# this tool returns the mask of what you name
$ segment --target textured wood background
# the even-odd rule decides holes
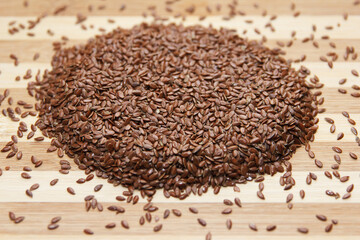
[[[238,10],[246,11],[247,15],[230,21],[223,21],[221,16],[228,12],[227,4],[231,1],[218,1],[224,5],[219,13],[215,11],[201,23],[237,29],[240,34],[246,28],[248,38],[261,39],[253,30],[257,28],[268,37],[268,45],[275,48],[277,40],[288,42],[292,30],[297,31],[297,39],[291,48],[285,48],[288,57],[295,59],[306,53],[307,59],[303,64],[316,74],[326,86],[322,89],[325,100],[326,113],[320,115],[320,128],[312,146],[317,158],[324,163],[323,169],[317,168],[304,149],[300,149],[292,159],[294,178],[298,184],[286,193],[279,185],[279,173],[273,177],[266,176],[265,187],[265,202],[256,197],[257,183],[240,184],[241,192],[236,194],[232,188],[222,189],[217,197],[210,191],[201,197],[192,196],[185,200],[165,199],[161,193],[156,195],[153,201],[160,209],[152,215],[158,215],[164,228],[158,233],[153,232],[154,220],[140,227],[138,218],[145,213],[142,209],[145,199],[135,205],[116,202],[115,196],[120,195],[124,189],[120,187],[115,188],[101,179],[96,179],[81,185],[76,183],[77,179],[86,175],[73,164],[69,175],[63,175],[58,172],[60,168],[56,154],[45,153],[50,139],[40,143],[22,138],[18,145],[24,155],[22,160],[6,159],[4,153],[0,153],[0,166],[4,172],[0,179],[0,239],[37,239],[90,238],[83,233],[83,228],[91,228],[95,233],[91,238],[110,239],[203,239],[210,230],[214,239],[298,239],[306,237],[297,232],[297,227],[308,227],[310,231],[307,237],[334,239],[360,239],[360,160],[353,160],[347,155],[350,151],[360,155],[360,148],[354,141],[355,137],[350,131],[350,125],[340,113],[345,110],[360,124],[360,114],[359,99],[349,96],[353,84],[360,84],[360,79],[350,74],[351,68],[360,71],[359,60],[345,62],[342,57],[346,46],[353,46],[360,55],[360,5],[353,6],[353,1],[332,0],[322,1],[306,0],[296,1],[296,10],[302,13],[295,19],[288,0],[258,1],[259,9],[254,8],[255,1],[239,1]],[[165,1],[146,1],[142,0],[122,1],[111,0],[97,1],[29,0],[27,8],[23,7],[23,1],[13,0],[0,0],[0,92],[7,88],[14,100],[34,101],[27,94],[26,87],[28,80],[14,81],[16,76],[23,76],[30,67],[33,73],[50,67],[52,53],[52,42],[66,35],[70,40],[68,46],[75,43],[85,43],[87,39],[99,33],[99,26],[109,30],[117,26],[129,27],[144,20],[141,15],[149,5],[156,5],[158,13],[164,16],[170,15],[165,10]],[[196,12],[187,20],[186,24],[198,23],[199,16],[208,15],[205,8],[208,4],[214,9],[217,2],[213,0],[183,0],[173,5],[174,13],[181,12],[192,4],[196,4]],[[126,213],[116,215],[106,209],[101,213],[96,211],[85,212],[83,197],[92,193],[106,207],[115,203],[126,208]],[[323,175],[324,170],[331,170],[330,166],[334,164],[332,146],[340,146],[343,150],[340,174],[350,176],[348,183],[342,183],[336,178],[328,179]],[[8,23],[14,20],[26,24],[28,20],[33,20],[46,11],[50,15],[31,31],[25,30],[13,35],[8,34]],[[0,142],[2,147],[16,131],[18,124],[0,115]],[[30,158],[33,154],[45,162],[41,167],[30,172],[32,179],[24,180],[20,175],[24,166],[32,166]],[[221,203],[224,198],[232,199],[239,196],[243,203],[243,208],[234,207],[231,215],[224,216],[220,212],[226,207]],[[343,195],[349,183],[355,183],[355,188],[349,200],[335,199],[325,195],[325,190],[330,189]],[[340,55],[332,70],[318,58],[332,50]],[[334,227],[331,233],[325,233],[324,228],[329,222],[319,222],[314,214],[324,214],[330,219],[338,219],[339,224]],[[317,25],[315,39],[319,41],[320,48],[315,48],[311,42],[302,44],[301,40],[312,33],[312,23]],[[89,16],[84,25],[94,24],[94,29],[82,30],[75,22],[78,13]],[[182,217],[171,216],[164,220],[161,215],[167,209],[177,208],[183,211]],[[62,216],[59,229],[51,231],[46,228],[53,216]],[[13,211],[18,216],[25,216],[25,221],[16,225],[8,219],[8,211]],[[349,93],[341,96],[337,91],[339,78],[348,78],[344,87]],[[25,190],[35,183],[39,183],[40,187],[31,199],[25,195]],[[273,32],[263,27],[274,13],[279,17],[272,23],[277,31]],[[324,121],[324,116],[335,119],[336,131],[333,135],[329,131],[330,125]],[[313,171],[319,178],[309,186],[305,182],[306,174]],[[288,210],[285,200],[289,192],[294,193],[293,210]],[[51,16],[55,8],[67,4],[68,9],[57,16]],[[331,49],[328,42],[320,39],[322,35],[328,35],[338,48]],[[19,58],[20,65],[16,67],[8,56],[13,53]],[[260,231],[254,233],[248,227],[248,223],[256,223]],[[187,209],[193,205],[200,210],[198,215],[191,214]],[[277,224],[277,230],[266,233],[267,224]],[[130,229],[126,230],[119,225],[124,218],[129,222]],[[196,223],[198,217],[205,219],[208,223],[205,228]],[[93,187],[101,182],[104,186],[100,192],[94,194]],[[225,222],[230,217],[234,223],[231,230],[226,229]],[[105,224],[114,222],[118,225],[113,230],[105,229]],[[65,189],[70,186],[76,190],[76,196],[69,195]],[[60,179],[57,185],[51,187],[48,182],[56,177]],[[306,199],[299,199],[299,189],[305,189]],[[335,141],[338,132],[344,132],[345,136],[341,141]],[[32,116],[23,120],[29,124],[36,120]],[[31,60],[37,51],[41,57],[36,61]],[[90,4],[95,8],[91,14],[86,10]],[[121,4],[127,2],[124,12],[119,11]],[[46,32],[49,28],[56,34],[50,37]],[[346,12],[350,14],[347,22],[342,16]],[[260,16],[264,9],[269,13],[266,17]],[[3,102],[1,109],[8,108],[7,102]],[[334,30],[325,30],[328,25],[334,26]],[[27,37],[28,32],[36,33],[34,37]],[[253,20],[254,24],[246,24],[244,20]],[[113,24],[107,22],[109,18],[116,20]],[[102,5],[107,6],[102,10],[96,9]],[[5,166],[10,166],[10,171],[5,171]]]

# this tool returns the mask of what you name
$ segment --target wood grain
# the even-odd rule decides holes
[[[359,79],[351,74],[352,69],[360,70],[359,59],[346,61],[342,57],[347,46],[353,46],[360,56],[360,33],[357,28],[360,24],[360,5],[354,6],[352,0],[344,1],[333,0],[323,1],[303,0],[294,2],[297,10],[290,11],[290,2],[286,0],[262,1],[238,1],[238,8],[245,12],[247,16],[237,17],[230,21],[224,21],[221,17],[229,11],[227,5],[232,1],[201,0],[197,1],[183,0],[171,5],[175,13],[185,13],[184,9],[192,5],[196,5],[196,11],[184,24],[202,24],[236,29],[243,37],[259,40],[265,35],[268,47],[278,47],[277,41],[287,43],[293,30],[297,32],[292,48],[285,47],[286,58],[296,59],[305,54],[307,59],[293,67],[304,65],[326,85],[321,90],[325,99],[326,112],[320,115],[319,129],[312,147],[317,159],[321,160],[324,165],[322,169],[317,168],[304,149],[300,148],[291,160],[296,184],[291,190],[285,192],[279,184],[280,174],[266,176],[264,193],[266,200],[261,200],[255,195],[259,184],[252,182],[240,186],[241,192],[234,192],[231,187],[222,189],[218,195],[214,195],[211,188],[204,196],[192,196],[182,201],[175,199],[166,199],[159,190],[153,201],[160,209],[153,213],[153,222],[140,226],[137,220],[146,213],[142,210],[146,200],[142,199],[135,205],[115,201],[115,197],[121,194],[124,188],[111,186],[105,180],[96,178],[83,184],[77,184],[76,180],[86,175],[72,163],[69,175],[59,174],[59,159],[55,153],[46,153],[50,139],[39,142],[20,138],[18,146],[23,153],[23,160],[6,159],[6,153],[0,153],[0,167],[3,173],[0,179],[0,239],[66,239],[72,237],[79,239],[90,238],[82,232],[84,228],[91,228],[95,233],[91,239],[203,239],[210,230],[214,239],[303,239],[304,235],[297,232],[297,227],[308,227],[310,238],[343,239],[360,239],[360,166],[359,161],[349,158],[349,152],[353,152],[360,156],[360,148],[355,142],[355,137],[350,130],[351,126],[341,114],[345,109],[360,124],[359,100],[350,96],[354,84],[360,85]],[[0,0],[0,93],[9,88],[14,103],[11,107],[5,101],[0,108],[15,107],[18,100],[34,103],[34,99],[27,95],[26,85],[30,80],[15,81],[16,76],[22,77],[29,68],[35,76],[36,71],[50,68],[53,41],[59,41],[62,36],[67,36],[70,40],[66,45],[85,44],[88,39],[99,33],[100,26],[108,31],[118,26],[127,28],[145,20],[140,16],[151,5],[155,5],[160,16],[172,16],[165,9],[165,1],[154,1],[134,0],[126,2],[126,9],[120,13],[119,8],[125,1],[109,0],[104,1],[28,0],[28,8],[23,7],[23,0],[6,1]],[[342,147],[340,176],[349,176],[350,180],[344,184],[335,178],[331,180],[324,176],[324,169],[332,172],[331,165],[335,163],[332,146]],[[8,34],[8,22],[16,20],[15,26],[34,19],[44,13],[49,13],[33,30],[24,30],[14,35]],[[17,129],[18,124],[0,115],[0,146],[4,146]],[[104,206],[104,212],[85,211],[84,197],[92,193]],[[244,206],[240,208],[234,206],[232,215],[221,215],[225,206],[222,202],[224,198],[232,200],[239,196]],[[343,195],[351,183],[355,184],[351,199],[336,199],[325,195],[325,190],[329,189]],[[318,58],[334,51],[339,57],[332,70]],[[174,208],[182,210],[182,218],[172,215],[167,219],[162,218],[164,210]],[[83,24],[89,29],[84,31],[75,23],[78,12],[89,16]],[[12,211],[18,216],[25,216],[25,221],[16,225],[8,219],[8,211]],[[52,231],[47,229],[50,219],[61,215],[60,227]],[[126,208],[126,213],[117,215],[105,208],[111,205],[119,205]],[[159,216],[164,229],[157,233],[153,233],[154,216]],[[22,179],[21,175],[23,166],[32,166],[31,179]],[[33,192],[33,198],[26,197],[25,190],[35,183],[39,183],[41,187]],[[340,223],[334,227],[331,233],[325,233],[324,229],[331,219],[337,219]],[[333,135],[329,131],[330,125],[324,121],[325,116],[335,119],[336,131]],[[272,23],[276,31],[272,32],[264,27],[272,15],[279,16]],[[309,172],[315,173],[318,179],[308,186],[304,180]],[[44,163],[40,168],[35,169],[29,158],[34,155]],[[320,48],[315,48],[311,42],[305,43],[301,41],[312,33]],[[285,201],[289,192],[294,194],[293,209],[289,210]],[[66,4],[68,9],[57,16],[51,16],[55,9]],[[316,219],[314,214],[324,214],[329,218],[326,223]],[[16,54],[21,64],[15,67],[9,54]],[[260,231],[254,233],[248,227],[248,223],[256,223]],[[265,230],[268,224],[277,224],[277,229],[271,233]],[[125,219],[129,222],[130,230],[120,227],[120,221]],[[231,230],[226,229],[225,222],[230,217],[234,223]],[[197,217],[207,220],[207,227],[202,227],[197,222]],[[191,206],[198,208],[200,214],[194,215],[187,210]],[[21,119],[29,125],[35,121],[35,116]],[[98,184],[105,184],[100,192],[94,193],[93,188]],[[110,230],[104,227],[109,222],[115,222],[117,226]],[[337,92],[340,87],[346,89],[349,93],[343,96]],[[70,195],[65,189],[70,186],[74,188],[76,195]],[[338,132],[344,132],[345,136],[341,141],[336,141]],[[49,182],[56,177],[61,180],[54,186],[50,186]],[[307,195],[302,200],[298,194],[302,188]],[[215,11],[215,6],[219,1],[223,6],[220,11]],[[339,86],[338,81],[342,78],[347,78],[346,84]],[[342,13],[349,13],[348,21],[344,21]],[[56,34],[50,37],[46,32],[49,28]],[[209,15],[205,8],[208,4],[213,10]],[[32,61],[35,53],[41,54],[37,61]],[[320,40],[323,35],[329,35],[331,40]],[[302,12],[298,18],[293,17],[294,11]],[[210,15],[203,21],[199,21],[199,16]],[[317,32],[312,32],[312,24],[317,25]],[[267,16],[262,18],[263,9],[267,9]],[[337,44],[335,49],[330,46],[329,41]],[[330,25],[335,28],[330,31],[324,28]],[[88,5],[93,5],[93,12],[88,11]],[[255,27],[261,31],[260,35],[254,32]],[[247,24],[244,20],[253,20],[253,24]],[[27,36],[28,32],[35,33],[34,37]],[[116,23],[110,24],[107,19],[113,19]],[[102,5],[106,6],[102,11],[97,8]],[[169,19],[178,23],[180,19]],[[253,3],[258,3],[259,7],[255,8]],[[38,130],[35,136],[41,136]],[[11,167],[7,172],[5,166]]]

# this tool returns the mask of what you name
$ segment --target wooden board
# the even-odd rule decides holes
[[[246,12],[246,16],[236,18],[226,22],[221,17],[228,12],[227,1],[219,1],[223,6],[220,12],[215,11],[216,0],[183,0],[173,5],[174,13],[181,12],[192,4],[196,5],[196,11],[184,24],[211,24],[216,27],[222,26],[236,29],[241,34],[246,28],[249,39],[260,39],[262,35],[255,34],[254,29],[258,28],[268,39],[267,46],[276,47],[276,41],[288,42],[293,29],[297,32],[297,39],[291,48],[285,48],[288,58],[295,59],[306,53],[307,58],[303,64],[310,69],[313,75],[317,75],[325,86],[322,90],[325,100],[326,113],[320,115],[319,130],[312,148],[317,158],[324,163],[323,169],[317,168],[302,148],[291,159],[296,186],[285,192],[278,184],[280,175],[266,176],[264,193],[266,201],[257,198],[258,185],[254,183],[240,185],[241,193],[234,192],[232,188],[223,189],[217,196],[210,191],[201,197],[192,196],[182,201],[164,198],[160,192],[155,197],[153,203],[160,208],[153,215],[153,222],[140,226],[138,222],[140,216],[145,214],[142,208],[146,201],[142,199],[135,205],[116,202],[115,196],[120,195],[124,189],[120,187],[115,188],[101,179],[95,179],[84,184],[77,184],[75,180],[86,175],[73,164],[69,175],[59,174],[59,158],[54,154],[45,153],[50,140],[39,143],[22,137],[18,145],[24,156],[22,160],[6,159],[6,154],[0,152],[0,166],[4,172],[0,179],[0,239],[61,239],[73,237],[80,239],[90,238],[83,233],[83,228],[91,228],[95,233],[91,238],[103,239],[203,239],[209,231],[215,239],[301,239],[305,236],[297,232],[297,227],[307,227],[310,231],[307,237],[333,239],[360,239],[360,162],[349,157],[350,151],[360,155],[360,147],[356,144],[348,122],[340,113],[346,109],[355,121],[360,122],[359,99],[349,96],[353,84],[360,84],[360,79],[350,74],[352,69],[360,70],[359,60],[344,61],[343,56],[346,46],[353,46],[360,55],[360,5],[353,6],[353,1],[328,0],[324,1],[302,0],[296,1],[296,10],[302,13],[295,19],[288,0],[257,1],[259,8],[254,8],[255,1],[239,1],[237,9]],[[0,92],[7,88],[15,101],[24,100],[30,103],[34,100],[27,95],[26,87],[28,80],[15,81],[15,76],[23,76],[28,68],[34,73],[50,67],[52,53],[52,42],[66,35],[70,40],[67,45],[85,43],[87,39],[99,33],[99,26],[109,30],[117,26],[130,27],[144,20],[140,15],[151,5],[155,5],[159,14],[169,16],[165,9],[165,1],[152,1],[138,0],[126,1],[126,9],[120,13],[121,1],[112,0],[100,1],[29,0],[27,8],[23,7],[23,1],[0,0]],[[106,207],[114,204],[126,207],[126,213],[117,215],[105,209],[102,213],[95,211],[85,212],[83,197],[92,193]],[[323,175],[324,170],[332,171],[331,165],[335,163],[331,146],[342,147],[340,174],[350,176],[350,180],[344,184],[334,177],[331,181]],[[8,23],[15,20],[24,24],[46,12],[50,15],[31,31],[23,31],[14,35],[8,34]],[[8,118],[0,116],[0,142],[2,147],[17,130],[18,123],[11,122]],[[27,180],[20,177],[23,166],[32,166],[29,158],[35,154],[44,164],[30,173],[32,178]],[[353,182],[355,187],[350,200],[335,199],[324,194],[326,189],[330,189],[344,195],[346,187]],[[243,202],[243,208],[234,207],[231,215],[220,214],[225,207],[222,202],[225,197],[232,200],[238,196]],[[332,70],[318,58],[331,50],[340,56]],[[84,23],[88,28],[92,23],[95,28],[84,31],[75,23],[78,12],[90,16]],[[302,39],[311,35],[313,23],[318,27],[314,37],[319,43],[319,48],[315,48],[311,42],[302,43]],[[62,216],[59,229],[51,231],[47,229],[50,219],[56,216]],[[167,219],[162,218],[164,209],[180,209],[183,213],[181,217],[171,216]],[[25,220],[19,225],[9,221],[8,211],[13,211],[18,216],[25,216]],[[40,188],[34,191],[32,200],[25,195],[25,190],[35,183],[40,183]],[[347,83],[341,87],[349,92],[345,96],[338,93],[338,80],[347,77]],[[332,135],[329,131],[330,125],[324,121],[324,117],[334,118],[337,130]],[[325,233],[324,229],[331,219],[337,219],[340,223],[334,227],[331,233]],[[264,27],[272,14],[279,17],[272,23],[276,30],[272,32]],[[163,223],[163,229],[158,233],[153,232],[155,215],[160,217],[159,223]],[[306,176],[311,171],[319,177],[310,186],[305,183]],[[285,201],[288,192],[294,194],[293,209],[289,210]],[[68,4],[68,9],[57,16],[51,16],[55,8]],[[15,67],[8,55],[15,54],[19,59],[20,65]],[[325,214],[328,218],[328,222],[321,222],[315,218],[315,214]],[[277,229],[271,233],[264,230],[268,224],[277,224]],[[188,209],[191,205],[199,208],[199,215],[193,215]],[[125,219],[129,222],[130,230],[120,227],[120,221]],[[248,227],[249,222],[257,224],[259,231],[254,233]],[[226,229],[225,222],[230,217],[234,223],[231,230]],[[93,187],[99,183],[104,184],[102,191],[94,193]],[[197,222],[197,217],[207,220],[207,227],[202,227]],[[116,228],[110,230],[103,227],[109,222],[116,222]],[[65,189],[70,186],[74,188],[76,195],[69,195]],[[56,177],[60,179],[57,185],[50,187],[49,182]],[[344,132],[345,136],[341,141],[336,141],[338,132]],[[299,189],[305,189],[306,199],[300,199]],[[29,125],[36,120],[33,116],[23,120]],[[212,14],[208,14],[205,8],[208,4],[213,8]],[[331,40],[320,40],[322,35],[329,35]],[[38,52],[41,57],[33,62],[33,55]],[[56,34],[50,37],[46,32],[49,28]],[[329,41],[336,43],[336,50],[329,46]],[[346,12],[350,14],[347,22],[342,16]],[[200,22],[199,16],[212,15]],[[268,12],[266,17],[260,16],[265,8]],[[93,5],[92,14],[87,11],[89,5]],[[335,28],[331,31],[324,28],[330,25]],[[253,24],[246,24],[244,20],[253,20]],[[34,37],[26,36],[28,32],[35,33]],[[100,5],[106,6],[104,10],[97,10]],[[1,109],[8,108],[7,103],[3,103]],[[109,18],[116,21],[112,24],[108,22]],[[10,166],[10,171],[5,171],[5,166]]]

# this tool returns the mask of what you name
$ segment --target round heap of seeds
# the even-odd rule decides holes
[[[184,198],[192,192],[205,191],[210,187],[230,186],[256,178],[258,174],[273,174],[284,171],[282,162],[289,160],[299,146],[313,140],[317,127],[317,95],[309,92],[314,86],[304,80],[310,72],[306,68],[294,69],[281,55],[280,50],[268,48],[257,42],[241,38],[234,30],[208,28],[197,26],[142,24],[128,30],[119,28],[107,34],[90,39],[87,44],[64,49],[58,49],[52,59],[52,71],[46,71],[42,80],[36,82],[39,117],[37,125],[45,135],[55,139],[52,144],[74,158],[79,167],[87,172],[96,171],[97,176],[107,179],[111,183],[141,190],[147,195],[153,195],[157,188],[163,188],[166,196]]]

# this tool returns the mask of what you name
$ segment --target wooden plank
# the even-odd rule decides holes
[[[272,239],[285,238],[291,236],[298,237],[302,235],[295,230],[300,226],[308,227],[312,236],[340,237],[347,237],[353,239],[360,234],[359,224],[360,204],[346,204],[341,207],[337,204],[321,203],[296,203],[291,211],[282,204],[265,205],[261,203],[251,203],[241,208],[234,207],[232,215],[223,215],[219,212],[224,208],[223,204],[217,203],[168,203],[156,204],[160,210],[152,214],[160,217],[159,223],[163,223],[163,228],[161,232],[155,234],[151,231],[155,224],[153,220],[143,226],[139,226],[138,219],[143,213],[139,213],[138,206],[126,206],[126,212],[115,217],[115,213],[107,211],[101,213],[95,212],[84,213],[82,203],[32,203],[23,202],[21,203],[8,203],[0,205],[0,221],[5,223],[1,226],[2,231],[9,236],[20,234],[27,234],[33,237],[38,235],[55,237],[61,233],[64,238],[72,235],[85,238],[82,229],[91,228],[95,233],[94,237],[101,236],[107,239],[113,237],[131,239],[135,237],[145,238],[152,235],[158,239],[164,239],[172,234],[182,236],[180,237],[203,239],[207,232],[211,231],[215,239],[221,239],[235,237],[244,239],[266,237]],[[6,219],[9,210],[15,210],[17,215],[27,216],[23,223],[16,225]],[[48,231],[46,227],[53,216],[61,216],[60,226],[58,230]],[[180,209],[183,213],[181,218],[172,215],[167,219],[161,219],[164,209]],[[334,226],[332,232],[328,234],[323,231],[331,219],[337,219],[340,223]],[[325,214],[330,219],[326,222],[321,222],[315,218],[315,214]],[[269,223],[277,224],[277,229],[273,232],[269,233],[264,230]],[[126,230],[119,226],[122,219],[127,219],[131,228]],[[233,219],[233,227],[230,231],[225,228],[225,221],[229,218]],[[200,214],[194,215],[188,211],[189,205],[198,208]],[[248,227],[248,223],[256,223],[259,231],[254,233]],[[202,227],[197,222],[197,218],[204,218],[207,222],[207,227]],[[104,228],[105,224],[115,222],[117,227],[110,230]],[[262,215],[259,219],[259,209],[262,209]],[[344,212],[350,212],[353,214],[341,214]],[[111,204],[104,204],[105,208]],[[173,234],[183,232],[184,234]]]
[[[197,17],[192,16],[188,17],[184,24],[185,25],[201,24],[207,26],[210,24],[217,28],[225,26],[228,28],[235,29],[240,33],[247,28],[248,30],[247,36],[252,39],[259,39],[263,36],[258,34],[253,29],[258,28],[269,39],[288,39],[293,31],[297,31],[297,37],[309,37],[312,32],[312,27],[314,23],[317,25],[316,38],[320,39],[322,35],[327,35],[332,39],[360,39],[360,33],[353,30],[354,26],[360,25],[360,15],[351,16],[348,21],[344,21],[340,16],[327,15],[323,16],[310,16],[306,15],[295,18],[289,15],[284,15],[277,18],[272,24],[277,31],[271,32],[269,28],[265,29],[265,25],[269,22],[269,17],[255,16],[238,16],[229,21],[223,20],[221,16],[211,16],[202,21]],[[105,17],[103,16],[94,16],[88,17],[84,24],[88,27],[93,24],[94,29],[82,30],[80,24],[75,24],[76,20],[75,16],[51,17],[47,17],[36,27],[29,31],[24,30],[12,35],[8,34],[8,22],[13,21],[14,17],[0,17],[0,35],[2,40],[13,40],[50,39],[56,38],[47,34],[47,29],[51,29],[57,36],[69,35],[69,39],[87,39],[99,33],[99,26],[109,32],[117,24],[124,28],[129,28],[144,21],[150,23],[153,19],[136,16],[110,16]],[[27,24],[27,20],[34,20],[34,18],[28,17],[16,17],[19,23]],[[182,23],[181,19],[170,18],[171,22]],[[330,25],[335,28],[330,31],[324,28]],[[107,19],[112,19],[116,22],[110,25]],[[254,24],[246,24],[245,20],[252,20]],[[28,32],[35,33],[34,37],[27,36]],[[59,20],[63,24],[57,24]],[[338,22],[341,27],[337,27]],[[298,24],[300,20],[302,24]]]
[[[150,6],[156,6],[158,14],[165,15],[172,15],[165,10],[165,1],[159,1],[153,0],[144,2],[143,0],[122,1],[113,0],[101,1],[91,0],[87,0],[86,3],[80,1],[60,0],[46,0],[30,1],[27,8],[23,7],[23,1],[10,1],[2,0],[6,7],[0,10],[0,16],[23,16],[40,15],[44,13],[52,14],[56,8],[65,5],[70,6],[59,15],[75,15],[80,12],[84,14],[89,14],[88,6],[92,4],[93,8],[92,15],[112,15],[116,14],[124,16],[133,15],[141,15]],[[290,10],[290,3],[293,2],[296,4],[296,10],[305,15],[314,15],[341,14],[344,12],[351,14],[357,14],[359,11],[359,6],[353,7],[353,0],[342,0],[340,5],[338,0],[317,1],[315,4],[313,0],[294,0],[290,2],[286,0],[263,1],[255,0],[248,0],[246,1],[238,1],[237,10],[241,10],[245,12],[249,15],[261,15],[265,8],[269,14],[289,14]],[[209,14],[206,10],[207,4],[214,10],[219,1],[215,0],[200,0],[196,1],[186,0],[182,0],[172,5],[175,12],[171,13],[184,12],[187,7],[194,5],[196,8],[195,15],[205,15]],[[229,9],[228,5],[233,0],[224,0],[220,2],[222,6],[220,14],[229,14]],[[119,10],[122,4],[126,4],[126,10],[121,12]],[[105,9],[99,11],[98,7],[105,5]],[[260,8],[254,7],[255,2]],[[219,12],[213,11],[214,14]]]
[[[15,54],[18,58],[21,64],[31,65],[33,62],[33,57],[35,53],[41,53],[39,59],[34,62],[48,64],[51,60],[54,53],[52,45],[53,39],[38,40],[37,38],[27,40],[0,40],[0,47],[2,50],[0,53],[0,59],[1,63],[13,63],[14,61],[10,58],[10,54]],[[315,62],[319,62],[319,56],[324,55],[329,52],[333,52],[339,55],[339,59],[334,64],[335,68],[337,66],[337,62],[344,62],[343,56],[347,46],[360,46],[360,39],[335,39],[328,41],[319,41],[319,48],[315,48],[310,42],[302,43],[302,39],[298,37],[290,48],[286,47],[282,49],[286,52],[286,58],[297,59],[301,57],[306,52],[306,59],[303,64],[307,65],[307,63]],[[65,45],[69,47],[78,44],[86,44],[86,40],[80,39],[78,40],[71,40]],[[277,44],[278,39],[269,39],[265,45],[271,48],[279,47]],[[336,44],[336,48],[335,49],[329,46],[330,41]],[[289,40],[279,39],[286,44]],[[355,62],[350,57],[347,62]],[[323,63],[327,69],[328,68],[327,63]],[[59,38],[60,36],[55,37]]]

